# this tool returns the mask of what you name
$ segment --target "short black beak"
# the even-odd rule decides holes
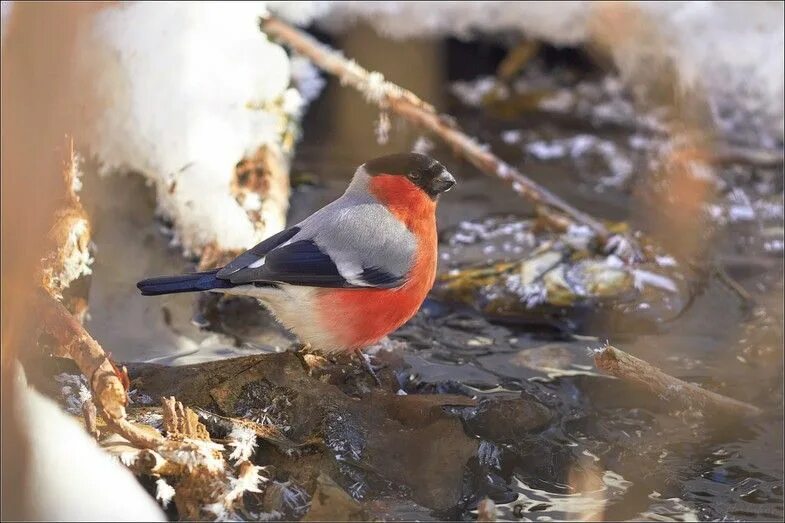
[[[438,176],[433,179],[431,183],[431,189],[434,194],[439,194],[443,192],[449,191],[456,183],[456,181],[452,175],[449,172],[445,171]]]

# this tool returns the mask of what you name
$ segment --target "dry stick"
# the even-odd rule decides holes
[[[727,286],[732,292],[738,296],[745,308],[749,309],[755,304],[755,300],[751,294],[737,281],[732,277],[728,273],[725,269],[719,262],[715,262],[714,267],[714,271],[719,280]]]
[[[720,411],[727,414],[738,416],[758,416],[762,411],[757,407],[713,392],[671,376],[648,363],[612,346],[607,346],[594,355],[594,361],[597,368],[615,377],[642,385],[660,397],[669,402],[674,402],[686,407],[695,409],[702,412],[709,410]]]
[[[45,292],[40,290],[37,310],[40,315],[44,330],[57,340],[57,355],[73,359],[83,374],[88,378],[95,402],[107,424],[116,432],[137,447],[146,448],[156,448],[165,441],[163,437],[156,433],[145,431],[131,424],[126,418],[125,404],[126,400],[126,392],[112,365],[101,346],[90,335],[73,315],[68,312],[64,306]]]
[[[499,177],[512,185],[513,190],[537,206],[543,206],[555,209],[566,215],[575,223],[588,226],[603,243],[610,236],[605,226],[590,216],[576,209],[493,154],[487,146],[482,145],[461,131],[450,118],[437,114],[434,108],[409,91],[385,80],[380,73],[368,71],[329,47],[322,44],[306,33],[274,17],[267,17],[260,20],[260,27],[264,32],[308,58],[320,68],[340,78],[342,84],[348,84],[362,92],[368,101],[376,104],[383,110],[390,110],[419,126],[439,136],[459,154],[483,172]]]
[[[742,163],[764,168],[769,167],[781,167],[785,161],[782,151],[752,148],[730,144],[719,144],[716,149],[712,152],[712,160],[717,163],[727,164]]]

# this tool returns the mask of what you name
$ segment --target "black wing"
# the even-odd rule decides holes
[[[236,258],[219,270],[216,276],[222,279],[231,279],[231,276],[247,267],[267,255],[273,249],[284,243],[290,239],[300,231],[299,227],[295,226],[284,230],[264,240],[252,248],[248,250]]]
[[[272,249],[264,258],[264,263],[254,268],[249,267],[235,272],[229,278],[233,284],[264,282],[277,282],[318,287],[349,288],[374,287],[385,288],[396,287],[402,283],[402,279],[377,268],[363,268],[362,273],[348,281],[340,272],[331,257],[325,253],[312,240],[300,240],[284,246]]]

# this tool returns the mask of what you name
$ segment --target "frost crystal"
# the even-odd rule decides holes
[[[231,522],[240,521],[244,521],[231,510],[222,502],[215,502],[204,506],[204,509],[214,515],[217,521],[227,521]]]
[[[373,71],[368,73],[363,92],[367,101],[376,104],[382,102],[386,93],[387,83],[384,77],[380,72]]]
[[[78,415],[82,413],[83,402],[92,400],[92,395],[87,385],[86,377],[78,375],[62,373],[55,376],[55,380],[62,385],[60,392],[65,404],[65,408],[69,413]]]
[[[260,475],[261,466],[248,465],[242,469],[242,471],[237,478],[231,477],[229,481],[230,483],[230,491],[225,495],[224,504],[231,506],[236,501],[240,499],[244,492],[254,492],[258,493],[262,491],[258,487],[259,483],[263,481],[269,481],[269,479]]]
[[[228,445],[234,449],[228,457],[238,463],[249,460],[255,449],[257,443],[255,432],[249,428],[238,425],[235,425],[228,437],[230,441]]]
[[[160,453],[164,458],[192,469],[198,466],[203,466],[209,470],[215,472],[224,470],[224,462],[219,453],[225,448],[221,445],[209,441],[190,439],[184,439],[182,443],[173,448],[164,448],[160,449]]]
[[[159,478],[156,482],[156,499],[160,501],[164,509],[166,509],[173,498],[175,494],[175,489],[166,482],[163,478]]]
[[[127,467],[133,466],[137,459],[139,455],[139,451],[135,450],[123,452],[118,457],[121,463]]]

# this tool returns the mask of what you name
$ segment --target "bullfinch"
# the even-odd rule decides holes
[[[222,268],[205,272],[147,279],[136,285],[145,296],[186,292],[209,291],[257,298],[304,343],[321,352],[358,351],[375,343],[402,325],[416,313],[434,283],[437,265],[437,233],[435,212],[439,195],[453,187],[455,179],[441,163],[422,154],[405,153],[379,157],[358,167],[344,194],[299,223],[268,238],[239,256]]]

